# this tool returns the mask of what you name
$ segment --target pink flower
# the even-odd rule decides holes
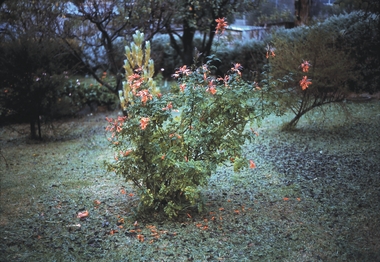
[[[303,76],[302,80],[299,81],[300,85],[302,89],[302,90],[306,90],[312,83],[309,78],[308,80],[307,77],[308,76]]]
[[[145,105],[148,100],[152,100],[153,97],[152,96],[147,89],[146,89],[139,91],[136,95],[136,96],[141,97],[141,102]]]
[[[241,76],[241,71],[243,68],[240,63],[236,63],[234,66],[234,67],[231,68],[231,71],[236,72],[240,75],[238,76]]]
[[[172,102],[169,102],[165,108],[162,108],[162,110],[169,110],[173,108]]]
[[[142,117],[140,120],[140,125],[142,130],[146,129],[146,128],[148,124],[150,119],[145,117]]]
[[[309,68],[311,65],[308,61],[303,61],[303,63],[301,63],[301,67],[303,72],[308,72]]]
[[[217,23],[216,30],[215,34],[219,34],[217,33],[223,34],[225,30],[228,25],[227,20],[226,22],[224,17],[222,18],[215,19],[215,20]]]
[[[209,86],[206,90],[206,92],[210,92],[212,95],[216,94],[217,90],[216,91],[216,86],[214,84],[214,80],[211,80],[208,85]]]

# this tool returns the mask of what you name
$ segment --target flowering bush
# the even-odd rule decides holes
[[[281,111],[280,114],[290,110],[294,115],[293,119],[282,128],[287,129],[291,129],[296,126],[300,118],[310,111],[319,108],[327,104],[342,102],[346,97],[348,91],[350,82],[359,79],[358,71],[354,69],[354,62],[347,53],[339,48],[337,39],[340,37],[340,32],[335,32],[332,24],[328,30],[319,26],[296,28],[288,30],[279,30],[275,32],[272,39],[272,43],[276,50],[275,56],[271,54],[274,49],[270,46],[267,54],[268,62],[267,72],[271,81],[267,83],[270,87],[272,99],[277,105],[277,109]]]
[[[126,81],[120,97],[125,114],[116,119],[108,118],[109,125],[107,129],[110,133],[109,140],[115,150],[115,161],[107,164],[109,170],[115,172],[134,184],[140,197],[140,207],[146,207],[164,211],[169,217],[176,216],[178,212],[190,206],[203,207],[200,198],[200,186],[206,185],[208,177],[216,170],[217,166],[228,161],[232,163],[235,171],[248,167],[255,168],[254,161],[244,158],[241,147],[247,139],[253,138],[257,133],[246,127],[247,123],[258,118],[255,105],[260,102],[256,97],[260,92],[258,86],[249,84],[241,79],[241,65],[235,64],[224,77],[211,77],[209,65],[205,64],[198,68],[184,66],[178,69],[173,76],[178,82],[178,88],[169,94],[161,95],[153,80],[153,62],[150,58],[150,46],[148,41],[143,47],[143,33],[137,32],[130,48],[126,47]]]

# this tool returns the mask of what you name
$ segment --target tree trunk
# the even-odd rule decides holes
[[[194,49],[193,42],[195,33],[195,29],[189,26],[190,25],[185,25],[184,28],[184,30],[182,38],[183,50],[183,54],[182,61],[184,65],[188,65],[189,66],[193,64],[193,59]]]
[[[282,128],[282,130],[290,130],[294,129],[299,121],[303,114],[304,113],[300,113],[298,114],[289,122],[285,124]]]
[[[299,26],[300,25],[306,24],[308,23],[309,15],[309,9],[311,5],[312,0],[295,0],[295,12],[296,20],[295,24]]]
[[[203,47],[202,54],[203,52],[203,57],[205,57],[210,56],[211,52],[212,45],[215,34],[215,30],[212,30],[216,27],[211,27],[210,30],[210,32],[208,36],[207,42]]]
[[[35,120],[32,118],[30,121],[30,131],[31,139],[36,139],[37,137],[35,125]]]
[[[37,119],[38,132],[38,136],[40,140],[42,139],[41,132],[41,125],[40,116],[38,116]]]

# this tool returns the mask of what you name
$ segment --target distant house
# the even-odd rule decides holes
[[[232,24],[227,27],[226,30],[229,34],[234,40],[244,40],[253,39],[262,40],[268,31],[269,29],[268,27],[256,26],[238,25]]]
[[[269,32],[272,27],[281,27],[290,28],[294,27],[294,22],[280,22],[276,23],[266,24],[262,26],[252,26],[246,25],[245,20],[246,19],[236,19],[236,21],[232,24],[227,27],[226,30],[229,34],[229,36],[235,40],[244,40],[253,39],[262,40]]]
[[[325,2],[323,2],[323,5],[332,6],[333,6],[333,5],[335,1],[336,0],[325,0]]]

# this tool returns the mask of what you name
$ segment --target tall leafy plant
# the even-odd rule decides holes
[[[253,130],[247,129],[246,124],[258,118],[257,105],[260,101],[257,97],[260,92],[258,87],[241,80],[241,65],[235,64],[225,76],[217,78],[211,76],[208,64],[197,67],[180,67],[173,76],[178,80],[177,89],[172,93],[161,95],[152,78],[154,65],[150,57],[150,42],[143,43],[143,33],[136,32],[133,43],[126,50],[126,58],[125,62],[126,78],[124,89],[120,93],[120,99],[125,114],[115,119],[108,118],[109,140],[115,152],[114,161],[107,164],[108,169],[124,177],[127,181],[131,181],[136,188],[140,197],[140,207],[163,211],[170,217],[175,216],[182,210],[190,206],[203,207],[200,198],[200,187],[206,185],[208,177],[216,170],[217,166],[227,161],[232,162],[235,171],[249,166],[254,168],[254,162],[245,158],[241,146],[248,139],[255,137]]]

